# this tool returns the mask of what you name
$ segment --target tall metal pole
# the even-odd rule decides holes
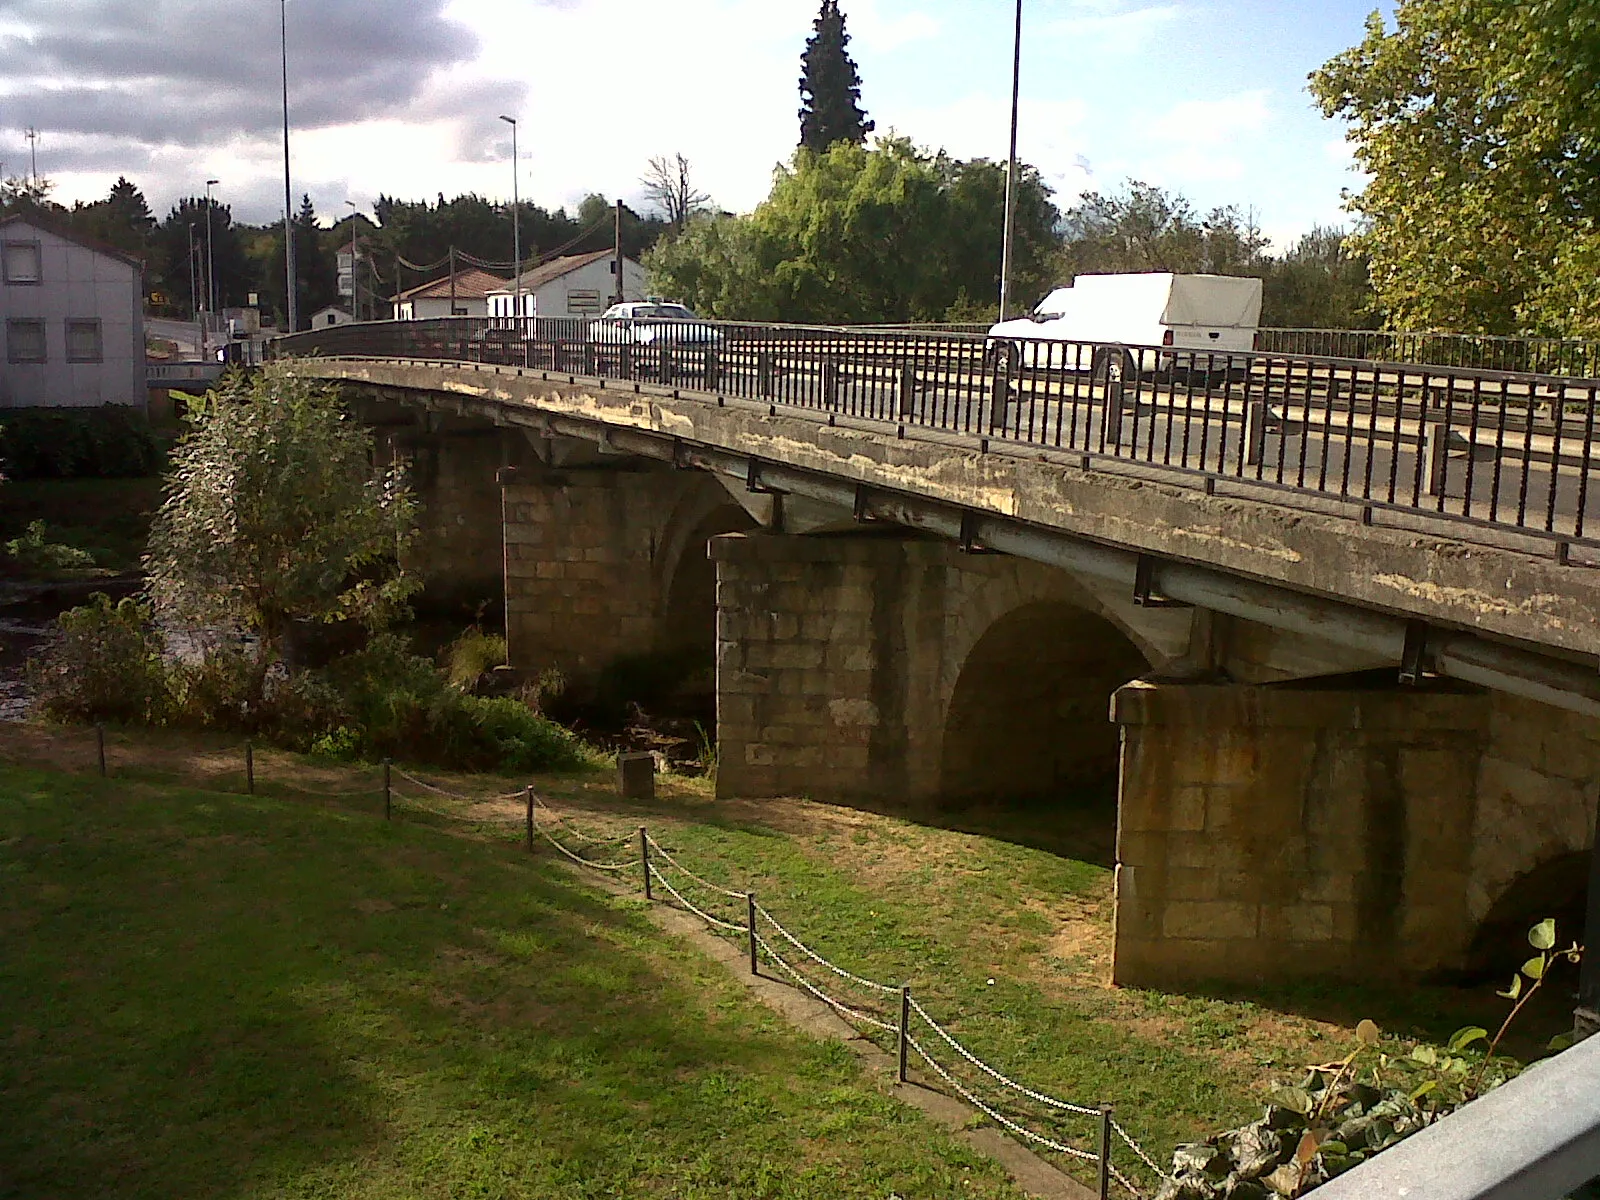
[[[199,275],[194,237],[194,225],[191,221],[188,225],[189,253],[189,271],[191,291],[191,304],[192,318],[197,326],[200,322]]]
[[[209,315],[215,312],[215,294],[214,253],[211,188],[221,181],[214,179],[207,179],[206,184],[206,308]]]
[[[522,316],[521,305],[520,203],[519,182],[520,174],[518,152],[518,124],[515,118],[503,115],[499,118],[511,125],[513,140],[513,204],[512,215],[514,247],[513,262],[513,315],[519,322]]]
[[[624,206],[622,201],[619,197],[615,207],[614,240],[616,287],[614,303],[620,304],[626,302],[625,285],[625,259],[623,249],[622,231]]]
[[[1019,100],[1020,96],[1020,70],[1022,35],[1023,0],[1016,0],[1013,75],[1009,153],[1006,183],[999,317],[1002,321],[1008,318],[1011,300],[1011,285],[1015,216],[1017,197]]]
[[[359,321],[359,308],[357,282],[357,251],[356,218],[359,210],[355,202],[346,200],[345,204],[353,209],[350,217],[351,225],[351,315],[354,320]]]
[[[292,223],[292,193],[290,167],[290,141],[287,51],[286,0],[280,0],[284,147],[284,192],[285,198],[284,227],[286,262],[286,315],[289,333],[298,332],[296,260]]]

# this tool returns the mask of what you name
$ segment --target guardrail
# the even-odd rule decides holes
[[[1600,376],[1600,340],[1465,334],[1276,328],[1258,330],[1256,348],[1264,352],[1332,356],[1370,360],[1584,377]]]
[[[1377,509],[1429,515],[1480,529],[1512,530],[1548,541],[1561,562],[1574,543],[1595,544],[1600,501],[1596,379],[1283,353],[1231,352],[1068,342],[1005,341],[948,333],[692,322],[446,319],[342,326],[279,340],[274,353],[481,362],[733,396],[835,419],[844,416],[972,436],[993,443],[1047,448],[1080,456],[1086,468],[1099,459],[1124,460],[1200,477],[1207,487],[1223,480],[1357,504],[1368,521]]]

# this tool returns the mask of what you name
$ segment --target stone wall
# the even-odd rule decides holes
[[[1490,721],[1490,701],[1483,695],[1138,683],[1118,693],[1115,712],[1124,736],[1119,823],[1115,979],[1131,986],[1164,986],[1206,980],[1240,981],[1356,972],[1379,976],[1413,976],[1461,964],[1475,929],[1467,900],[1473,863],[1478,758]]]
[[[625,459],[615,466],[560,469],[523,467],[503,489],[503,548],[508,646],[511,665],[529,673],[555,666],[577,682],[590,679],[618,658],[661,650],[667,631],[687,622],[668,605],[676,572],[691,557],[706,554],[704,538],[696,544],[693,531],[704,528],[708,513],[728,508],[728,497],[710,478],[697,473],[637,469]],[[708,622],[715,599],[708,575],[704,598],[678,593],[680,605],[704,604]]]
[[[480,608],[497,618],[504,594],[501,552],[501,500],[497,472],[503,461],[502,434],[493,429],[402,437],[394,439],[393,453],[408,463],[408,478],[419,502],[418,535],[406,555],[405,566],[420,575],[425,589],[413,604],[420,611],[445,613],[468,621]]]

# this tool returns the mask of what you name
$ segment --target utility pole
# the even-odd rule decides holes
[[[624,204],[620,198],[616,201],[615,210],[614,237],[615,257],[616,291],[613,303],[618,304],[626,302],[624,278],[625,259],[623,249],[622,232]]]
[[[457,302],[456,257],[456,250],[453,244],[449,247],[449,263],[450,315],[453,319],[456,315]]]
[[[1016,0],[1012,98],[1009,155],[1006,182],[1002,261],[999,306],[999,318],[1002,322],[1008,318],[1011,300],[1011,278],[1013,266],[1014,230],[1018,183],[1018,137],[1023,6],[1023,0]]]
[[[36,129],[30,126],[25,132],[25,137],[30,143],[30,181],[35,188],[38,184],[37,155],[37,143],[40,135]]]
[[[286,262],[286,316],[289,334],[298,331],[296,259],[292,224],[293,210],[290,165],[290,142],[288,77],[287,60],[286,0],[280,0],[284,150],[284,227]]]
[[[191,220],[187,225],[189,245],[189,258],[188,263],[190,279],[192,319],[197,326],[200,320],[199,295],[199,288],[198,284],[199,274],[196,258],[196,248],[194,236],[194,224]]]
[[[221,181],[214,179],[207,179],[206,184],[206,307],[208,314],[214,314],[215,306],[214,248],[212,212],[213,207],[211,188]]]

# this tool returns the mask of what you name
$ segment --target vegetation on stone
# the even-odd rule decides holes
[[[0,478],[15,480],[133,477],[149,475],[160,467],[165,447],[139,411],[116,405],[76,409],[7,409],[0,423]]]

